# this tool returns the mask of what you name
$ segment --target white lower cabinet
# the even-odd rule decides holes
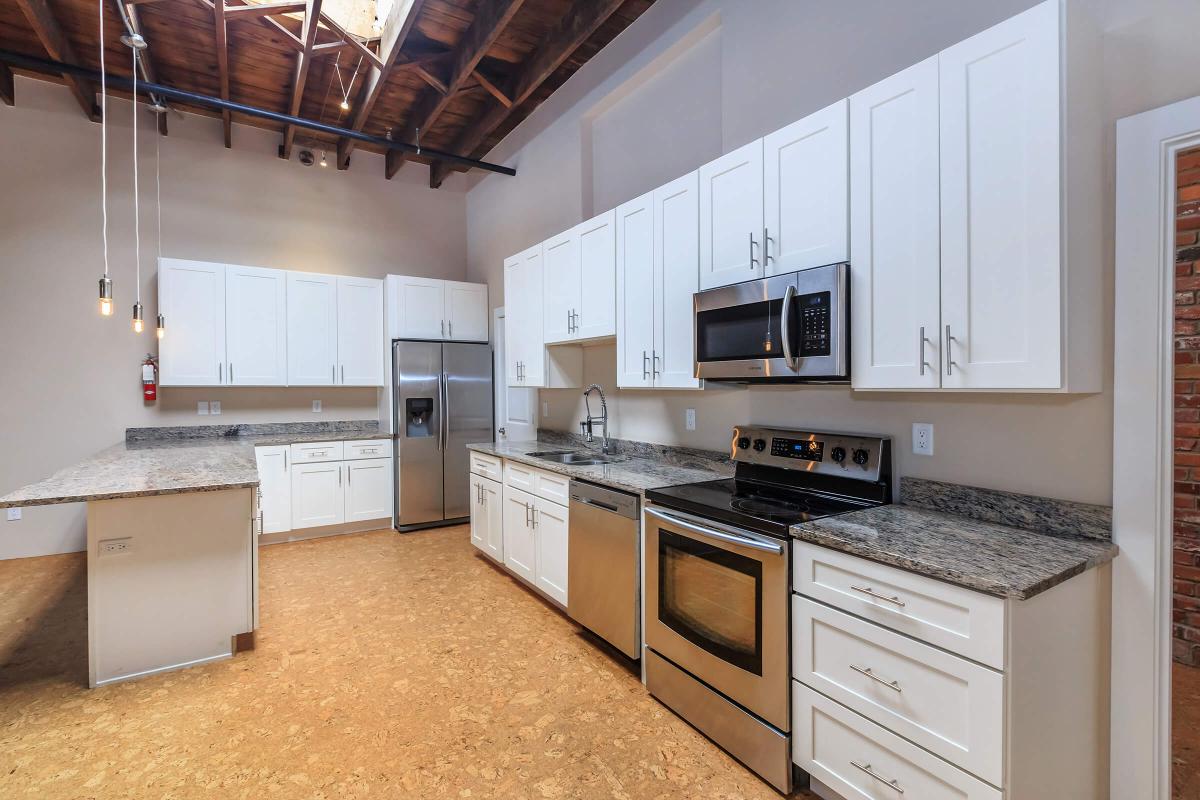
[[[568,543],[568,508],[539,498],[533,505],[533,523],[536,552],[535,567],[535,586],[562,605],[567,605]]]
[[[255,456],[259,474],[263,520],[262,533],[271,534],[325,526],[390,519],[393,509],[393,477],[391,441],[386,439],[372,439],[255,447]]]
[[[275,533],[291,529],[292,507],[292,491],[290,469],[289,446],[257,447],[255,451],[257,468],[260,480],[260,509],[262,516],[262,533]]]
[[[498,481],[473,474],[470,479],[471,501],[471,541],[481,551],[498,562],[504,563],[503,534],[503,485]]]
[[[353,522],[371,520],[389,517],[392,513],[392,476],[391,459],[377,458],[346,462],[342,465],[345,472],[345,522]]]
[[[343,523],[345,519],[345,489],[343,475],[343,465],[339,462],[306,463],[292,466],[292,530]]]
[[[502,516],[504,564],[514,573],[532,584],[536,581],[536,549],[535,534],[532,522],[533,510],[538,498],[530,494],[507,485],[503,491],[504,503],[504,512]]]

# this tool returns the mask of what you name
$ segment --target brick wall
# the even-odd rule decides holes
[[[1176,219],[1175,352],[1174,569],[1173,587],[1174,657],[1177,662],[1200,667],[1200,243],[1200,147],[1180,154],[1178,160],[1177,207]]]

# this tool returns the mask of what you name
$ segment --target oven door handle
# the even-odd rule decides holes
[[[672,514],[667,513],[651,508],[647,508],[645,513],[660,519],[669,524],[676,525],[704,537],[748,548],[783,556],[784,550],[782,545],[763,542],[758,540],[716,530],[690,522]]]
[[[788,285],[784,293],[781,315],[781,335],[784,359],[788,367],[794,371],[798,370],[797,360],[793,354],[791,348],[790,328],[791,322],[791,302],[796,295],[796,289],[794,285]]]

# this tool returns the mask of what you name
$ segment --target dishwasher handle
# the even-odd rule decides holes
[[[570,485],[570,500],[572,504],[579,504],[593,507],[599,510],[634,520],[639,519],[639,501],[636,495],[583,481],[571,480]]]

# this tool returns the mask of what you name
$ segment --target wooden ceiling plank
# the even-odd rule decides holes
[[[285,44],[297,52],[303,52],[303,42],[289,30],[276,20],[268,16],[252,16],[251,18],[268,27],[274,32],[282,36]],[[250,5],[243,0],[232,5],[227,2],[224,8],[227,14],[235,9]],[[215,3],[211,0],[195,0],[201,5],[211,11],[215,11]]]
[[[446,82],[430,71],[428,67],[424,65],[414,65],[413,69],[416,73],[421,78],[442,97],[448,96],[451,90]]]
[[[349,128],[362,132],[393,68],[401,59],[401,50],[421,11],[425,0],[397,0],[392,10],[392,14],[385,25],[384,38],[380,43],[382,62],[380,66],[372,65],[357,99],[354,117]],[[337,144],[337,169],[347,169],[355,144],[354,140],[342,138]],[[404,15],[398,24],[394,22],[398,14]]]
[[[409,117],[409,127],[427,131],[431,130],[454,96],[473,75],[476,67],[521,7],[525,0],[482,0],[469,27],[465,32],[454,54],[448,80],[441,84],[430,80],[430,73],[421,69],[417,72],[435,91],[425,91],[417,101]]]
[[[488,136],[505,122],[513,111],[532,95],[578,47],[608,19],[622,4],[624,0],[577,0],[539,47],[531,59],[523,66],[514,80],[511,94],[512,106],[494,105],[463,129],[448,151],[469,155],[485,143]],[[439,161],[431,167],[430,186],[437,188],[450,170],[449,165]]]
[[[230,100],[230,78],[228,56],[227,15],[228,10],[225,5],[225,0],[214,0],[214,26],[215,44],[217,59],[219,89],[221,100]],[[230,112],[226,110],[221,111],[224,147],[232,148],[232,121]]]
[[[297,55],[296,68],[288,114],[298,116],[312,59],[312,49],[315,45],[320,19],[320,12],[323,0],[306,0],[306,6],[303,30],[303,51]],[[283,141],[279,151],[280,158],[289,160],[296,131],[295,126],[287,125],[284,130]]]
[[[15,0],[37,37],[52,59],[69,64],[77,64],[81,63],[51,8],[47,0]],[[100,121],[100,111],[95,101],[95,92],[88,82],[76,76],[64,74],[63,79],[88,118],[93,121]]]
[[[511,108],[513,104],[512,99],[507,96],[497,85],[477,69],[473,73],[476,82],[482,87],[506,108]]]
[[[306,7],[304,0],[288,0],[284,2],[269,2],[252,5],[231,6],[226,12],[226,16],[231,19],[246,19],[256,17],[293,13],[304,11]]]
[[[320,21],[340,38],[340,42],[330,44],[350,47],[363,57],[366,62],[377,68],[383,68],[383,60],[361,40],[348,31],[328,14],[321,14]]]
[[[10,68],[4,64],[0,64],[0,101],[9,106],[15,106],[15,95],[14,76]]]

